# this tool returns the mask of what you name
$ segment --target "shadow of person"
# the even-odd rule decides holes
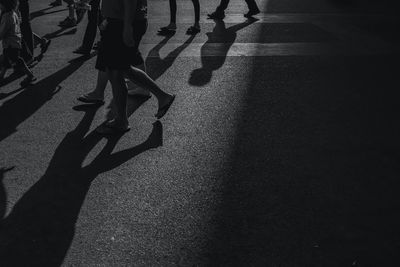
[[[157,80],[161,76],[171,67],[175,60],[184,49],[192,42],[195,37],[195,35],[189,37],[184,43],[168,53],[168,55],[161,59],[160,55],[160,51],[162,47],[164,47],[167,42],[172,38],[172,35],[168,35],[149,51],[148,55],[145,61],[146,69],[148,74],[153,80]]]
[[[14,169],[16,167],[11,167],[9,168],[0,168],[0,221],[5,215],[7,206],[6,197],[6,191],[3,182],[4,177],[5,173],[6,173]],[[0,226],[1,228],[1,223]]]
[[[58,85],[78,69],[80,68],[85,61],[80,57],[69,62],[68,65],[26,89],[11,99],[4,102],[0,107],[0,120],[2,124],[0,131],[0,142],[7,137],[17,131],[17,126],[33,114],[56,94],[60,91],[61,87]]]
[[[228,28],[226,28],[223,20],[215,20],[215,26],[212,32],[206,32],[208,39],[201,48],[201,61],[202,65],[201,68],[193,70],[190,76],[188,81],[190,85],[199,86],[203,86],[210,82],[212,77],[212,73],[216,70],[222,67],[226,59],[229,50],[236,39],[237,35],[236,32],[244,28],[258,20],[253,18],[245,21],[245,22],[234,25]]]
[[[57,266],[61,265],[73,239],[76,223],[82,205],[92,182],[99,174],[117,167],[143,152],[152,148],[156,148],[162,144],[162,124],[158,121],[153,124],[153,129],[147,140],[137,146],[113,153],[115,146],[122,135],[118,135],[109,137],[104,147],[91,163],[83,167],[84,160],[90,152],[103,137],[93,132],[86,135],[94,118],[97,109],[88,108],[76,128],[67,134],[56,149],[54,154],[45,173],[36,184],[31,187],[15,205],[8,216],[0,224],[0,258],[3,263],[10,263],[14,266]]]
[[[77,28],[61,28],[51,33],[46,34],[42,37],[48,39],[52,39],[65,35],[72,35],[76,33],[77,32]]]
[[[30,19],[31,21],[36,18],[42,16],[51,14],[56,13],[62,12],[67,10],[69,9],[63,8],[65,9],[54,10],[56,11],[46,12],[46,11],[51,9],[54,7],[49,7],[36,11],[30,13]]]

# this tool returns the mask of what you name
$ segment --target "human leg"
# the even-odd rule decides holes
[[[100,0],[93,0],[89,3],[91,4],[91,8],[88,12],[88,22],[82,43],[82,45],[76,50],[73,52],[80,54],[89,54],[93,46],[94,41],[96,37],[99,15],[99,8]]]
[[[194,8],[194,12],[195,18],[194,25],[188,28],[187,32],[186,33],[190,35],[198,34],[196,33],[200,32],[200,5],[199,0],[192,0],[192,1]]]
[[[245,2],[246,2],[249,9],[248,13],[247,13],[243,16],[250,18],[248,17],[252,17],[252,16],[257,14],[261,12],[260,11],[255,0],[245,0]]]
[[[170,14],[170,22],[167,26],[163,27],[160,28],[158,33],[161,34],[171,34],[175,33],[177,27],[176,26],[176,21],[177,5],[176,0],[169,0]]]
[[[18,8],[20,13],[21,19],[21,25],[20,25],[23,42],[21,53],[21,54],[24,59],[28,61],[32,60],[34,47],[33,35],[30,22],[30,13],[28,0],[20,0]]]
[[[228,6],[229,2],[229,0],[221,0],[220,4],[219,5],[213,13],[209,14],[208,13],[208,18],[213,19],[223,19],[225,17],[225,13],[224,12]]]

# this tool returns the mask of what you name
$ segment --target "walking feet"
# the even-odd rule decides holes
[[[188,28],[186,32],[187,35],[195,35],[200,32],[200,26],[196,24],[195,25]]]
[[[161,119],[167,112],[174,101],[175,99],[175,95],[169,95],[162,101],[164,102],[160,103],[159,104],[158,112],[155,115],[155,116],[157,119]]]
[[[175,34],[177,28],[175,23],[170,23],[170,24],[164,27],[162,27],[158,30],[158,34],[161,35],[171,35]]]
[[[207,15],[209,19],[221,20],[225,18],[225,15],[224,11],[220,11],[216,10],[216,11],[212,13]]]

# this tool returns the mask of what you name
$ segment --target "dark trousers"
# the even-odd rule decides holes
[[[217,11],[221,12],[225,10],[228,6],[230,0],[221,0],[220,4],[217,8]],[[255,1],[256,0],[245,0],[246,4],[247,3],[249,10],[259,9],[258,8],[258,7]]]
[[[22,47],[21,55],[25,60],[29,60],[32,59],[33,55],[34,43],[33,35],[30,23],[30,13],[28,0],[20,0],[19,3],[19,11],[21,15],[21,23]]]
[[[96,37],[98,25],[101,23],[101,17],[99,8],[100,2],[100,0],[93,0],[90,2],[91,8],[92,9],[88,11],[88,22],[82,43],[82,47],[89,50],[92,49],[93,44]]]

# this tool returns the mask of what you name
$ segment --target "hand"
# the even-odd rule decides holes
[[[133,47],[135,44],[135,42],[133,36],[133,27],[131,26],[124,26],[123,33],[123,40],[125,45],[129,47]]]

